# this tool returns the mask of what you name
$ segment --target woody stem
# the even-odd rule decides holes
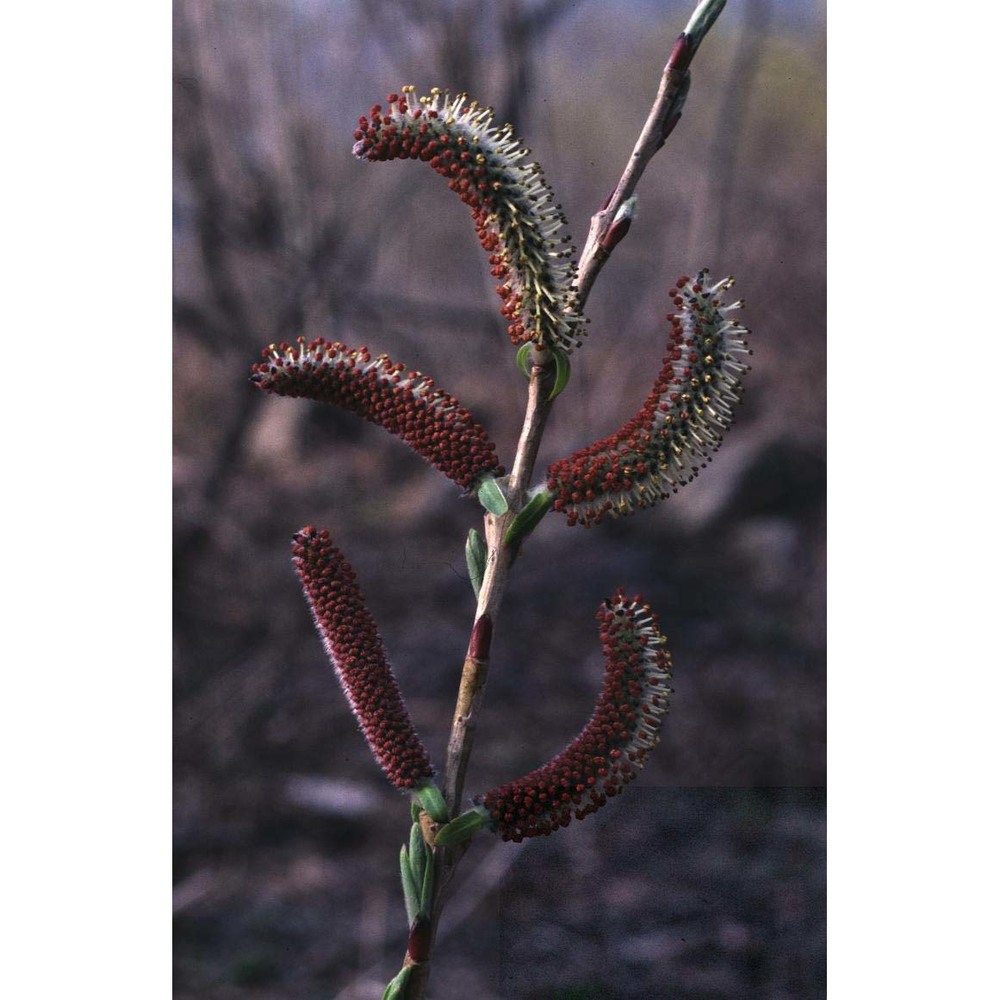
[[[467,655],[464,662],[443,774],[443,792],[451,818],[460,813],[466,771],[475,733],[475,724],[487,681],[492,631],[499,613],[513,555],[503,540],[509,525],[523,505],[551,405],[549,396],[553,375],[550,354],[537,350],[532,367],[525,416],[507,491],[509,511],[501,517],[488,513],[484,517],[487,559]],[[436,872],[430,931],[432,947],[442,906],[444,891],[468,845],[456,848],[432,850]],[[413,966],[405,993],[406,1000],[421,1000],[425,995],[431,963],[426,961]]]
[[[502,542],[508,527],[523,505],[528,483],[534,467],[544,428],[551,406],[548,396],[552,373],[546,352],[536,352],[537,362],[532,366],[526,412],[508,488],[509,511],[500,517],[487,513],[484,518],[487,558],[471,639],[464,664],[446,757],[443,793],[451,815],[456,815],[460,808],[465,774],[474,734],[475,720],[487,678],[490,642],[506,586],[513,553]]]
[[[662,72],[657,94],[631,155],[615,188],[604,207],[592,216],[588,237],[581,255],[576,287],[581,309],[587,299],[598,274],[610,256],[611,250],[603,245],[619,210],[627,199],[632,196],[643,173],[657,151],[661,148],[679,113],[675,109],[683,89],[692,52],[686,35],[680,35]]]

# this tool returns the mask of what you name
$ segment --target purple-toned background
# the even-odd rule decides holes
[[[329,529],[358,572],[418,728],[440,762],[474,606],[462,556],[466,531],[481,522],[475,505],[393,438],[353,417],[301,401],[265,398],[246,382],[250,365],[268,343],[305,334],[365,345],[430,374],[487,423],[509,465],[525,399],[485,259],[463,206],[431,171],[414,164],[359,164],[350,154],[355,118],[404,83],[468,91],[516,126],[563,203],[576,244],[621,170],[653,97],[665,57],[689,13],[688,5],[510,0],[494,3],[177,2],[175,6],[175,288],[176,996],[376,998],[402,958],[405,920],[394,867],[409,813],[372,762],[323,656],[289,562],[291,533],[309,522]],[[751,1],[729,4],[698,55],[684,118],[641,182],[639,218],[599,279],[589,303],[590,331],[542,447],[541,466],[613,430],[640,407],[660,364],[669,284],[699,266],[735,275],[756,350],[741,418],[710,467],[678,496],[634,517],[586,531],[550,516],[523,549],[498,623],[489,688],[468,783],[470,795],[536,767],[569,741],[590,712],[602,675],[594,610],[620,584],[647,597],[672,641],[676,695],[661,745],[628,793],[577,827],[520,848],[481,837],[459,871],[436,959],[432,997],[821,997],[824,991],[825,723],[825,49],[822,5]]]

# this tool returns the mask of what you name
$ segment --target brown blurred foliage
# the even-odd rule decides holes
[[[355,119],[403,83],[466,90],[515,124],[554,187],[577,243],[626,161],[689,5],[522,0],[396,4],[381,0],[178,0],[175,4],[175,619],[177,996],[374,996],[400,962],[404,927],[393,865],[408,821],[406,803],[385,787],[326,664],[289,564],[289,536],[307,522],[328,527],[357,570],[419,730],[440,760],[474,606],[462,555],[467,529],[481,524],[476,505],[380,429],[310,403],[261,397],[246,376],[265,345],[302,334],[362,344],[430,374],[488,425],[509,465],[525,400],[487,267],[464,208],[432,172],[411,164],[359,164],[350,154]],[[549,517],[520,556],[497,631],[489,691],[468,781],[471,794],[536,767],[573,736],[592,708],[602,669],[592,612],[618,584],[645,594],[672,640],[676,695],[663,740],[636,789],[589,821],[529,849],[481,844],[481,865],[468,861],[467,921],[441,949],[433,996],[596,996],[648,996],[654,970],[674,996],[822,996],[822,795],[708,790],[703,786],[821,786],[825,780],[825,75],[822,13],[806,5],[753,0],[729,6],[697,56],[684,118],[639,185],[640,217],[605,269],[589,302],[590,332],[542,446],[543,465],[611,431],[640,406],[659,367],[667,289],[677,275],[703,266],[736,276],[756,354],[741,418],[712,465],[677,497],[637,516],[584,532]],[[673,851],[687,852],[685,913],[675,910],[668,881],[653,924],[630,935],[603,926],[619,905],[626,925],[642,895],[636,882],[662,864],[666,828]],[[527,951],[546,947],[530,904],[550,866],[576,872],[562,902],[551,888],[552,964]],[[795,913],[761,896],[760,920],[722,910],[750,906],[768,873],[787,869],[789,850],[805,859],[789,877]],[[568,917],[589,894],[579,866],[605,886],[611,864],[622,886],[584,917]],[[595,948],[606,970],[628,955],[630,983],[591,970]],[[616,817],[636,843],[625,858],[614,853]],[[527,960],[536,964],[534,984],[508,970]],[[688,920],[700,953],[673,932]],[[741,842],[741,815],[751,815],[752,846]],[[760,884],[738,874],[751,855]],[[716,970],[718,982],[698,979],[699,962]]]

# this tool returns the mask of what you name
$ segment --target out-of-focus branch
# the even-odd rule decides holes
[[[216,44],[223,30],[218,11],[210,4],[186,3],[176,7],[174,59],[175,95],[175,167],[178,178],[178,266],[175,282],[175,325],[213,355],[224,358],[233,351],[245,356],[248,345],[293,338],[324,314],[350,305],[361,283],[355,279],[364,264],[341,250],[364,233],[377,241],[388,220],[380,216],[366,223],[344,214],[333,191],[331,163],[305,110],[296,82],[281,70],[275,47],[279,32],[268,32],[269,20],[285,16],[277,9],[249,22],[245,46],[228,49]],[[256,405],[250,390],[224,395],[215,430],[198,456],[198,518],[177,524],[174,567],[183,575],[190,558],[204,551],[208,530],[238,469]],[[330,206],[323,212],[307,207],[317,205]]]
[[[500,17],[500,28],[506,56],[503,62],[506,76],[505,97],[500,96],[495,100],[503,120],[517,123],[520,129],[526,129],[530,117],[524,100],[533,90],[533,79],[538,63],[537,52],[548,34],[559,20],[574,4],[574,0],[548,0],[532,5],[520,0],[507,0],[502,4],[492,5]]]
[[[740,149],[741,131],[746,122],[753,89],[754,78],[760,64],[771,15],[770,0],[746,0],[743,6],[743,22],[737,43],[735,56],[725,85],[705,168],[700,175],[694,196],[687,259],[694,259],[694,248],[700,246],[707,248],[703,260],[716,261],[726,243],[726,223],[732,216],[731,208],[737,159]]]

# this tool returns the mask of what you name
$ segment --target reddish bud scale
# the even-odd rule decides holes
[[[487,814],[492,828],[504,840],[520,841],[527,837],[542,836],[569,824],[572,818],[583,819],[625,788],[643,767],[650,750],[656,745],[670,695],[670,657],[655,617],[639,596],[629,599],[621,589],[612,599],[606,600],[597,615],[606,664],[604,686],[591,719],[572,743],[543,767],[515,781],[492,790],[477,799]]]
[[[354,155],[365,160],[417,159],[429,163],[470,208],[480,242],[489,255],[490,273],[500,281],[497,291],[503,300],[501,314],[509,321],[508,332],[515,345],[532,341],[569,352],[580,344],[584,322],[573,285],[576,270],[561,208],[552,204],[553,195],[537,163],[521,163],[528,153],[508,124],[499,130],[493,126],[492,109],[481,107],[462,93],[454,98],[434,87],[429,96],[418,97],[411,85],[390,100],[388,110],[376,105],[369,117],[361,116],[355,135]]]
[[[355,351],[340,343],[316,339],[308,344],[300,337],[295,347],[282,343],[263,352],[263,361],[253,366],[251,380],[260,388],[280,395],[328,402],[354,412],[394,434],[465,490],[470,490],[484,473],[502,474],[494,445],[485,430],[455,398],[435,387],[432,379],[394,363],[384,354],[373,359],[365,346]]]
[[[693,58],[695,50],[691,43],[691,37],[683,33],[678,36],[667,62],[667,67],[679,73],[686,72]]]
[[[372,616],[367,609],[353,571],[341,552],[332,545],[327,531],[306,526],[293,539],[293,560],[324,646],[351,707],[375,757],[391,783],[401,790],[416,788],[431,779],[433,773],[428,754],[411,723]]]
[[[600,244],[605,250],[609,252],[614,249],[629,231],[633,220],[629,216],[612,225]]]
[[[751,353],[745,341],[748,329],[725,315],[743,304],[722,305],[719,295],[733,284],[731,277],[706,288],[707,273],[702,271],[693,282],[684,275],[669,292],[678,312],[669,314],[670,332],[663,367],[642,409],[615,433],[548,467],[548,488],[554,496],[552,509],[566,515],[569,526],[598,524],[606,515],[621,516],[651,505],[693,479],[718,448],[724,431],[733,423],[733,409],[742,397],[742,377],[750,368],[742,359]]]
[[[413,963],[419,964],[428,961],[430,957],[432,938],[430,918],[418,915],[414,920],[409,932],[407,951],[408,956]]]
[[[471,658],[483,661],[489,658],[492,639],[492,618],[487,614],[483,614],[475,620],[468,649],[468,654]]]

